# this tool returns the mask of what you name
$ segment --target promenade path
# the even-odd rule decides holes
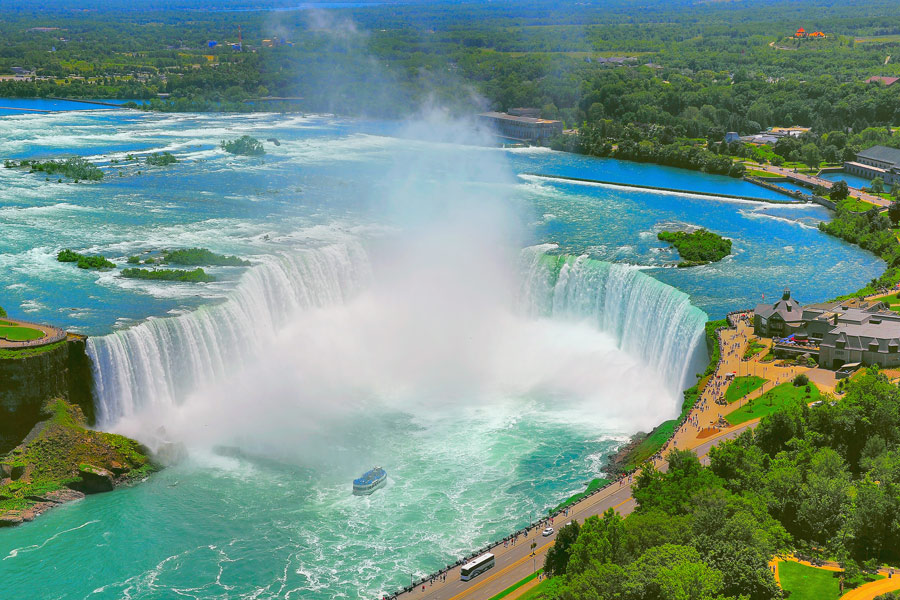
[[[546,537],[541,536],[542,525],[531,529],[514,543],[506,546],[502,543],[490,550],[495,556],[495,568],[467,582],[459,581],[459,566],[446,572],[446,581],[434,580],[396,597],[405,600],[415,598],[430,600],[483,600],[493,596],[528,576],[543,565],[546,553],[554,541],[559,529],[570,521],[577,520],[581,522],[592,515],[601,515],[611,507],[624,517],[632,512],[637,506],[632,494],[633,476],[621,480],[575,504],[565,513],[558,515],[551,523],[555,530],[553,535]],[[719,406],[714,403],[715,398],[724,393],[723,381],[727,373],[755,374],[769,379],[771,383],[765,386],[765,391],[778,383],[791,380],[796,374],[810,370],[802,367],[782,367],[772,363],[761,363],[757,360],[741,361],[743,354],[753,332],[749,320],[739,314],[733,316],[734,329],[721,329],[719,338],[722,357],[715,372],[702,392],[695,407],[664,449],[652,459],[654,466],[663,471],[668,467],[662,456],[674,447],[692,449],[705,465],[709,463],[708,454],[711,448],[758,425],[758,418],[736,426],[710,429],[721,417],[740,407],[741,401],[727,406]],[[750,397],[761,394],[763,390],[756,390]],[[533,554],[531,550],[532,542],[537,544]],[[765,355],[763,350],[757,357]]]
[[[900,590],[900,576],[887,569],[880,569],[879,574],[885,578],[864,584],[843,594],[839,600],[871,600],[879,595],[893,591]],[[822,564],[813,564],[809,562],[792,556],[786,557],[776,557],[770,562],[770,566],[774,567],[775,580],[781,585],[779,565],[783,562],[796,562],[803,565],[833,572],[840,572],[844,570],[835,562],[826,562]]]
[[[753,163],[745,163],[748,167],[754,170],[760,170],[779,175],[793,181],[813,187],[819,185],[829,190],[835,182],[815,176],[796,172],[792,170],[772,165],[761,165]],[[875,195],[864,192],[856,188],[850,188],[850,197],[856,198],[880,207],[888,207],[891,201]]]
[[[25,327],[38,330],[45,334],[43,337],[34,340],[26,341],[11,341],[4,338],[0,338],[0,349],[17,349],[35,347],[46,345],[60,341],[66,338],[66,331],[52,326],[42,324],[38,324],[7,317],[0,317],[0,321],[10,322]]]
[[[844,594],[839,600],[871,600],[880,595],[888,592],[900,590],[900,576],[896,572],[891,578],[887,578],[888,572],[882,570],[881,572],[886,578],[871,582],[863,585]]]

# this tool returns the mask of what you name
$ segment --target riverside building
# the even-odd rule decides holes
[[[855,161],[844,162],[844,171],[851,174],[871,179],[879,177],[889,186],[900,182],[900,150],[884,146],[875,146],[858,153]]]
[[[821,368],[838,369],[846,364],[858,363],[883,367],[900,367],[900,315],[886,308],[883,302],[857,299],[801,306],[786,289],[782,299],[771,305],[759,304],[754,311],[754,333],[761,337],[772,337],[775,341],[773,348],[776,356],[789,357],[808,355],[816,360]]]
[[[519,116],[497,112],[486,112],[478,115],[480,121],[493,129],[503,137],[521,141],[525,141],[533,143],[544,144],[550,141],[554,137],[561,134],[563,130],[561,121],[544,119],[532,116]]]

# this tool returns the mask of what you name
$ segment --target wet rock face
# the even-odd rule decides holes
[[[109,470],[91,465],[79,465],[79,475],[81,480],[69,484],[70,488],[84,494],[90,494],[101,493],[112,491],[115,487],[115,476]]]
[[[92,372],[89,359],[85,352],[85,340],[80,338],[67,341],[40,353],[20,358],[0,358],[0,454],[7,452],[20,443],[31,430],[42,418],[41,409],[48,399],[61,397],[80,407],[89,424],[93,423],[94,410],[92,395]]]

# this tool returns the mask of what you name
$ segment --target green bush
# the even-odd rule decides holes
[[[169,152],[164,152],[162,153],[154,153],[146,157],[147,164],[154,166],[165,166],[179,162],[177,158]]]
[[[78,268],[85,269],[93,269],[114,268],[116,265],[104,257],[99,255],[92,255],[90,256],[77,253],[69,249],[65,249],[58,253],[57,258],[58,262],[73,262],[77,264]]]
[[[0,307],[0,317],[6,317],[7,315],[6,311],[2,308],[4,307]]]
[[[132,256],[130,256],[127,260],[128,265],[129,264],[140,264],[140,257],[136,255]]]
[[[228,256],[214,253],[207,249],[203,248],[192,248],[164,252],[164,261],[169,263],[190,266],[250,266],[250,262],[235,256]]]
[[[798,387],[807,386],[809,382],[809,379],[807,375],[801,373],[796,376],[793,380],[793,386]]]
[[[99,181],[103,179],[103,171],[88,161],[80,157],[73,157],[65,160],[59,160],[39,161],[35,160],[7,161],[3,164],[8,168],[30,168],[30,173],[61,174],[78,182],[80,180]]]
[[[265,154],[265,149],[260,141],[248,135],[244,135],[234,140],[226,141],[222,141],[221,146],[226,152],[237,155],[250,156],[261,156]]]
[[[137,268],[127,268],[122,270],[121,275],[126,278],[148,280],[178,281],[183,282],[210,282],[215,281],[215,277],[206,273],[201,267],[190,271],[184,270],[176,270],[162,269],[152,270]]]
[[[676,248],[682,260],[678,266],[682,267],[700,265],[718,261],[731,253],[732,241],[702,228],[690,233],[682,231],[675,232],[663,231],[658,234],[658,239],[673,244]]]

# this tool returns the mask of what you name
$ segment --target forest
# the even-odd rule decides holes
[[[838,560],[848,587],[861,583],[884,562],[896,562],[900,548],[900,389],[874,367],[852,381],[842,399],[809,406],[800,401],[762,419],[759,427],[710,450],[711,466],[703,467],[691,451],[671,451],[667,473],[646,467],[636,478],[637,511],[623,519],[612,511],[561,531],[557,543],[547,556],[545,570],[553,576],[547,599],[742,598],[757,600],[783,597],[767,564],[774,553],[792,551],[805,556]]]
[[[678,136],[707,138],[724,131],[751,133],[773,125],[809,126],[815,133],[889,125],[900,121],[898,90],[865,80],[872,76],[900,76],[900,69],[891,58],[900,50],[900,15],[891,1],[848,2],[767,0],[704,4],[650,0],[646,10],[636,11],[624,0],[565,6],[542,1],[479,4],[431,3],[374,4],[338,10],[252,10],[256,4],[227,0],[213,6],[189,0],[144,3],[140,12],[117,0],[74,12],[61,0],[14,11],[1,25],[0,73],[33,72],[23,80],[0,80],[0,96],[114,97],[142,101],[155,110],[257,110],[263,98],[301,98],[300,104],[265,102],[264,107],[397,117],[436,103],[462,115],[487,108],[540,107],[545,117],[560,118],[571,128],[612,119],[618,123],[672,127]],[[798,26],[826,31],[826,39],[794,39]]]

